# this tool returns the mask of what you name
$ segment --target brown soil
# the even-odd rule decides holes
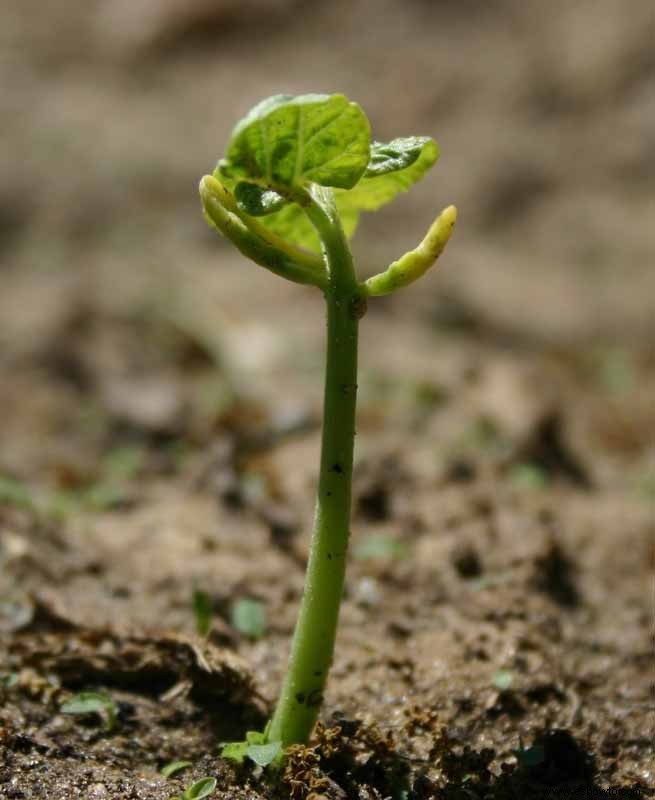
[[[45,5],[36,16],[26,3],[3,11],[8,115],[0,167],[0,410],[0,800],[169,800],[202,776],[218,778],[212,798],[513,799],[655,797],[655,681],[652,643],[655,500],[654,228],[647,214],[653,179],[652,143],[655,130],[652,2],[633,0],[628,16],[616,2],[336,2],[323,11],[306,2],[194,2]],[[371,307],[363,322],[352,551],[334,667],[316,739],[292,754],[283,773],[222,760],[219,745],[263,726],[279,688],[300,595],[317,472],[322,354],[321,297],[249,266],[204,228],[193,184],[219,154],[234,120],[258,98],[280,90],[341,90],[364,103],[381,139],[412,132],[436,134],[444,154],[435,174],[394,210],[364,221],[354,247],[365,273],[416,241],[435,212],[454,200],[462,221],[439,275]],[[118,716],[111,730],[99,714],[64,715],[60,705],[84,689],[110,696]],[[259,601],[267,619],[263,635],[250,635],[233,617],[244,598]],[[203,591],[212,606],[211,632],[198,636],[193,594]],[[181,758],[192,765],[167,780],[158,770]]]

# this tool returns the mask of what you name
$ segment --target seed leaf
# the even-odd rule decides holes
[[[247,755],[256,765],[264,767],[270,764],[278,757],[282,750],[282,741],[276,741],[265,744],[249,744],[247,748]]]
[[[212,777],[206,777],[197,781],[186,789],[183,796],[184,800],[200,800],[212,794],[216,788],[217,784],[216,778]]]
[[[60,711],[67,714],[76,715],[94,713],[98,713],[105,721],[106,729],[109,731],[113,729],[116,723],[116,705],[113,699],[107,695],[94,692],[80,692],[69,700],[63,703],[60,707]]]
[[[360,107],[340,94],[331,95],[309,94],[300,96],[279,95],[266,99],[253,108],[234,130],[226,157],[219,165],[220,178],[249,179],[270,188],[299,186],[309,182],[348,189],[355,185],[368,166],[370,154],[370,128],[368,120]]]
[[[247,598],[241,598],[235,604],[232,609],[231,620],[233,627],[237,629],[240,633],[253,639],[259,639],[265,634],[267,625],[264,607],[259,601]]]
[[[241,763],[246,756],[259,766],[265,767],[275,761],[282,751],[282,741],[267,742],[267,732],[247,731],[245,741],[228,743],[224,744],[221,753],[222,757]]]
[[[192,596],[192,606],[195,619],[196,629],[199,636],[206,637],[211,629],[212,613],[213,612],[211,599],[207,593],[198,589],[194,589]]]
[[[177,773],[192,766],[192,762],[180,760],[181,761],[174,761],[167,764],[161,768],[160,773],[163,777],[167,778],[172,776]]]
[[[234,761],[241,764],[246,756],[247,756],[249,744],[245,741],[241,741],[239,742],[231,742],[223,744],[221,751],[221,757]]]
[[[407,137],[395,139],[387,143],[373,142],[371,146],[371,159],[363,177],[369,178],[405,170],[417,161],[425,148],[432,140],[426,137]]]

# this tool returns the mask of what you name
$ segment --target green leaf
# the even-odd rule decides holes
[[[206,637],[210,631],[212,616],[212,606],[211,599],[207,593],[198,589],[194,589],[192,597],[192,605],[196,626],[196,630],[199,636]]]
[[[390,202],[400,193],[406,191],[424,176],[437,160],[439,152],[435,140],[423,137],[410,137],[394,140],[388,144],[374,143],[370,162],[364,175],[351,190],[335,189],[336,204],[345,233],[350,238],[355,233],[361,211],[373,211]],[[298,204],[290,202],[280,210],[265,217],[260,221],[271,231],[285,239],[315,252],[320,252],[320,242],[315,230]]]
[[[407,137],[395,139],[388,143],[375,142],[371,143],[371,156],[368,166],[363,177],[374,177],[406,169],[417,161],[427,144],[432,141],[426,137]]]
[[[159,771],[161,775],[166,778],[170,777],[179,772],[192,766],[192,762],[180,760],[181,761],[174,761],[167,764]]]
[[[115,727],[116,721],[116,705],[113,699],[107,695],[94,692],[80,692],[68,701],[61,704],[60,711],[67,714],[77,715],[93,713],[98,713],[105,721],[106,728],[109,732]]]
[[[266,743],[267,739],[267,730],[262,731],[248,731],[246,734],[246,741],[248,745],[262,745]]]
[[[361,108],[341,94],[329,95],[309,94],[296,97],[285,95],[273,96],[259,103],[234,129],[226,157],[218,166],[221,177],[244,178],[261,183],[268,187],[291,187],[313,182],[323,185],[348,189],[355,185],[368,166],[370,154],[370,128],[368,120]]]
[[[241,633],[253,639],[259,639],[266,633],[266,618],[264,606],[258,601],[247,598],[241,598],[235,604],[232,609],[231,620],[232,625]]]
[[[265,189],[255,184],[244,181],[240,181],[236,186],[234,192],[235,198],[240,209],[251,216],[258,217],[267,215],[279,210],[289,201],[285,198],[273,190]]]
[[[276,741],[265,744],[249,744],[247,750],[247,756],[256,764],[263,767],[267,766],[273,762],[280,754],[282,750],[282,741]]]
[[[315,229],[299,206],[294,203],[285,206],[278,212],[265,217],[260,220],[262,224],[278,236],[299,246],[314,252],[320,252],[321,247],[319,238]]]
[[[186,789],[183,796],[184,800],[200,800],[212,794],[216,788],[217,784],[216,778],[212,777],[206,777],[197,781]]]
[[[247,731],[245,741],[228,743],[224,744],[221,753],[222,757],[241,763],[246,756],[256,764],[263,767],[267,766],[277,759],[282,751],[282,741],[267,742],[267,732]]]
[[[378,143],[374,145],[371,162],[365,174],[355,187],[349,192],[339,191],[335,193],[338,211],[343,219],[350,216],[350,226],[354,232],[359,211],[374,211],[391,201],[400,193],[406,191],[424,176],[437,160],[439,153],[437,144],[434,140],[423,137],[410,137],[405,139],[396,139],[386,145]]]
[[[424,137],[397,138],[387,143],[375,142],[371,147],[369,123],[361,108],[341,94],[329,95],[310,94],[297,97],[280,95],[269,98],[258,105],[236,126],[225,158],[219,162],[214,175],[234,193],[240,209],[248,215],[261,218],[261,224],[285,240],[314,252],[320,252],[320,242],[316,232],[299,205],[293,201],[293,188],[313,183],[334,187],[337,207],[346,235],[351,237],[357,227],[360,211],[374,211],[417,182],[438,159],[438,147],[434,140]]]
[[[222,746],[221,755],[224,758],[234,761],[238,763],[242,763],[247,754],[248,748],[249,747],[248,742],[242,741],[240,742],[232,742],[226,743]]]

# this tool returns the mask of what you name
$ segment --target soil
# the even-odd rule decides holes
[[[0,800],[169,800],[202,777],[218,779],[212,799],[479,800],[655,796],[655,678],[652,635],[655,516],[655,231],[652,221],[655,62],[652,0],[578,2],[336,2],[323,9],[301,0],[84,4],[67,1],[33,10],[28,3],[3,9],[4,137],[0,186]],[[280,685],[302,587],[317,476],[323,335],[321,295],[283,282],[246,263],[203,225],[193,185],[220,155],[232,123],[259,98],[279,91],[340,90],[365,104],[378,137],[435,133],[444,154],[433,175],[389,210],[364,221],[353,245],[363,274],[372,272],[418,240],[435,212],[452,201],[460,207],[460,225],[438,272],[399,295],[370,304],[362,329],[352,548],[334,666],[315,739],[292,753],[283,772],[221,759],[219,744],[263,727]],[[84,690],[99,693],[116,713],[66,714],[61,707]],[[191,764],[167,779],[160,768],[179,759]]]

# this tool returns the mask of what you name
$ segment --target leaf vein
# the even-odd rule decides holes
[[[351,151],[357,142],[352,140],[341,152],[324,161],[317,164],[307,173],[308,175],[313,173],[320,169],[321,169],[335,161],[342,158],[347,155],[352,155]]]
[[[328,127],[338,120],[349,109],[349,105],[347,105],[338,111],[337,114],[330,118],[326,121],[317,129],[305,140],[304,145],[306,147],[308,143],[312,141],[316,136],[322,132]]]

